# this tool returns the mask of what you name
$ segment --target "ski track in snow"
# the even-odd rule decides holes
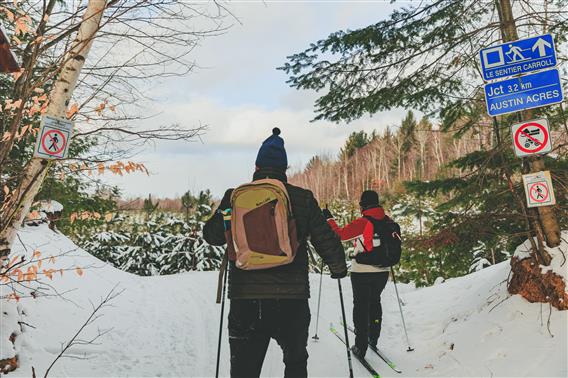
[[[102,311],[103,316],[86,330],[81,338],[88,339],[96,335],[98,330],[113,329],[98,340],[99,345],[85,345],[72,348],[68,354],[75,357],[58,360],[50,376],[91,376],[101,377],[122,376],[214,377],[218,336],[220,305],[215,304],[218,272],[193,272],[169,276],[139,277],[114,269],[79,249],[67,238],[42,226],[25,228],[19,233],[30,254],[37,248],[46,256],[72,251],[69,255],[56,259],[55,268],[84,267],[85,274],[81,278],[72,270],[66,271],[62,277],[57,273],[49,283],[65,294],[65,299],[56,297],[21,300],[27,315],[25,320],[37,329],[28,328],[24,334],[20,369],[8,376],[30,376],[33,365],[39,377],[59,352],[63,343],[81,326],[91,312],[91,302],[96,304],[114,287],[124,292]],[[383,309],[383,330],[378,347],[404,371],[398,375],[372,353],[368,353],[367,358],[383,377],[436,376],[567,376],[567,341],[568,311],[560,312],[553,308],[550,314],[551,337],[547,329],[549,306],[529,303],[520,297],[507,295],[506,283],[510,263],[505,262],[464,277],[448,280],[444,283],[418,290],[409,285],[399,284],[410,341],[416,351],[408,353],[393,285],[390,281],[382,295]],[[308,344],[310,377],[346,377],[348,372],[345,348],[328,329],[331,322],[343,333],[340,324],[341,314],[337,282],[324,276],[318,335],[320,341],[314,341],[319,275],[310,275],[311,293],[310,306],[312,313]],[[272,339],[262,371],[262,377],[282,376],[284,368],[280,347]],[[226,301],[221,362],[221,376],[229,376],[229,354],[227,319],[230,301]],[[348,322],[351,323],[352,300],[350,280],[342,280]],[[353,364],[356,377],[369,377],[367,371],[354,360]],[[25,253],[20,242],[14,247],[17,254]]]

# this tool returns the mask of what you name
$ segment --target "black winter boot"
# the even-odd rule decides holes
[[[362,359],[365,357],[366,351],[361,350],[360,348],[355,345],[354,344],[351,348],[351,352],[358,358]]]
[[[377,347],[378,339],[373,338],[369,337],[368,342],[370,346],[376,349]]]

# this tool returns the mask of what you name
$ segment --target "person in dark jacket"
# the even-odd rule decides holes
[[[353,294],[353,320],[356,334],[355,344],[352,348],[353,353],[364,358],[369,343],[376,348],[381,331],[382,317],[381,294],[388,280],[390,268],[359,263],[355,260],[355,256],[360,253],[370,253],[375,245],[373,222],[367,218],[379,220],[388,219],[383,209],[379,204],[379,197],[376,191],[367,190],[362,193],[359,204],[363,215],[344,227],[338,226],[329,210],[324,209],[323,214],[332,228],[340,237],[342,241],[354,240],[354,254],[350,270]]]
[[[258,153],[253,180],[269,178],[281,180],[287,189],[296,223],[299,246],[294,260],[289,264],[262,270],[240,270],[233,261],[229,261],[229,285],[228,296],[231,300],[229,315],[229,338],[231,358],[231,377],[259,377],[270,339],[274,338],[282,348],[285,367],[284,377],[307,377],[307,349],[308,329],[311,317],[308,303],[309,293],[307,240],[309,239],[332,273],[331,278],[344,278],[347,273],[344,250],[340,240],[323,218],[318,204],[311,191],[288,184],[286,175],[287,158],[283,139],[279,136],[280,130],[275,128],[272,135],[264,141]],[[212,245],[222,245],[226,243],[224,231],[223,217],[220,211],[231,208],[231,188],[225,194],[215,213],[206,223],[203,230],[205,240]]]

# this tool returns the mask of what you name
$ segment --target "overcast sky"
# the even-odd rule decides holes
[[[313,116],[314,93],[291,89],[285,82],[287,78],[283,72],[275,69],[286,61],[286,56],[304,49],[311,43],[327,36],[334,31],[359,28],[386,18],[394,8],[388,1],[292,1],[272,2],[232,1],[229,8],[242,24],[236,23],[223,35],[205,39],[193,53],[193,58],[201,68],[184,77],[157,82],[152,89],[151,96],[156,99],[148,113],[160,113],[160,116],[146,122],[152,125],[178,123],[190,128],[205,123],[209,128],[200,141],[192,143],[165,142],[146,149],[136,159],[145,163],[152,175],[133,174],[123,178],[106,176],[105,181],[119,186],[126,197],[154,195],[162,197],[180,195],[189,190],[211,189],[215,196],[221,196],[226,188],[250,181],[258,148],[274,126],[278,126],[282,131],[289,162],[295,168],[301,167],[313,156],[320,153],[336,153],[352,131],[380,129],[400,122],[405,111],[399,110],[383,113],[348,124],[339,125],[321,121],[309,123]]]

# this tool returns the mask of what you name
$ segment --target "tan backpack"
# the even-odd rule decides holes
[[[289,196],[285,186],[281,181],[273,179],[263,179],[239,186],[234,190],[231,196],[231,204],[232,208],[230,229],[226,233],[229,256],[230,260],[235,261],[237,267],[245,270],[266,269],[291,263],[294,259],[299,245],[297,237],[296,223],[293,217]]]

